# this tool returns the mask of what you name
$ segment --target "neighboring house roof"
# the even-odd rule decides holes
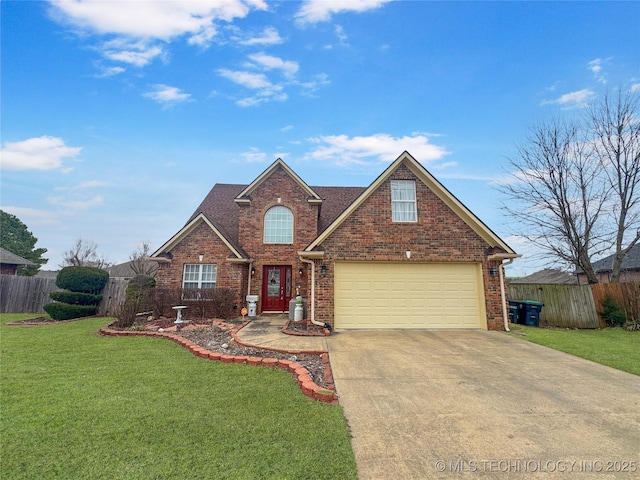
[[[57,271],[39,270],[35,276],[35,277],[40,278],[49,278],[56,279],[59,272],[60,271]]]
[[[637,244],[631,248],[623,260],[621,267],[621,270],[625,271],[634,270],[640,270],[640,244]],[[615,253],[598,261],[594,261],[592,265],[595,273],[611,271],[613,267],[613,262],[615,257]],[[577,273],[584,273],[580,269]]]
[[[574,285],[578,283],[575,276],[563,271],[556,269],[545,269],[526,276],[512,280],[508,283],[515,284],[549,284],[570,285]]]
[[[36,264],[7,250],[1,247],[0,248],[0,263],[8,265],[29,266]]]
[[[128,261],[120,264],[115,265],[106,269],[108,272],[110,277],[119,278],[133,278],[136,274],[132,267],[132,261]],[[150,269],[152,269],[154,273],[157,268],[157,262],[148,261]]]

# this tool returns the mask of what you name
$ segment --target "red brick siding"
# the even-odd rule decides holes
[[[0,274],[5,275],[16,275],[17,270],[18,266],[17,265],[7,264],[0,264]]]
[[[640,271],[621,271],[619,282],[636,282],[640,281]],[[610,283],[611,272],[602,272],[596,274],[599,283]],[[578,281],[579,285],[588,285],[587,275],[582,273],[578,274]]]
[[[490,246],[404,166],[400,166],[343,224],[322,243],[325,253],[323,260],[316,261],[318,274],[316,289],[316,320],[333,324],[334,292],[334,268],[336,260],[365,261],[450,262],[477,262],[482,264],[488,329],[502,329],[503,325],[499,279],[489,275],[489,267],[498,266],[498,262],[487,262],[485,251]],[[391,218],[390,179],[415,180],[418,215],[418,223],[392,223]],[[325,278],[320,275],[320,266],[323,262],[328,268]],[[404,253],[411,250],[411,258],[407,259]]]
[[[239,241],[243,249],[254,259],[255,274],[251,280],[251,293],[262,296],[263,265],[292,265],[293,295],[295,295],[295,287],[300,286],[302,296],[308,297],[309,266],[300,261],[297,252],[302,250],[317,237],[318,206],[308,203],[308,193],[281,168],[277,168],[271,176],[251,193],[251,203],[240,206],[239,222]],[[279,205],[287,207],[292,211],[294,219],[294,231],[293,244],[289,245],[263,243],[264,216],[271,207]],[[258,312],[262,310],[261,299],[258,305]],[[303,267],[303,273],[302,278],[298,272]]]
[[[219,238],[206,223],[202,222],[187,236],[172,248],[170,252],[173,256],[171,263],[160,263],[156,274],[157,286],[161,288],[182,288],[184,264],[217,264],[217,271],[216,286],[222,288],[228,288],[237,293],[237,305],[243,305],[246,292],[246,280],[248,269],[248,264],[238,264],[229,262],[228,258],[232,256],[231,251]],[[204,255],[202,263],[198,260],[200,253]]]

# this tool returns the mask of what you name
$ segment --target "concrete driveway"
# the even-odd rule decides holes
[[[352,432],[352,440],[360,479],[497,478],[581,478],[640,478],[640,377],[587,361],[498,332],[476,331],[338,331],[328,338],[331,365],[339,397]]]

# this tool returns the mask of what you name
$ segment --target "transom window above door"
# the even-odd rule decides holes
[[[263,242],[267,244],[293,244],[293,214],[287,207],[281,206],[274,206],[267,211],[264,218],[264,231]]]
[[[415,182],[411,180],[391,180],[392,222],[417,222],[416,193],[415,186]]]

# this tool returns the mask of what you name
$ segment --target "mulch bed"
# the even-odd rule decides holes
[[[309,354],[294,354],[243,346],[235,342],[231,334],[232,328],[226,328],[223,324],[218,325],[202,326],[192,326],[173,333],[181,336],[210,351],[223,353],[227,355],[283,359],[295,362],[307,369],[313,381],[320,387],[326,388],[324,370],[324,366],[321,359],[321,355]]]

